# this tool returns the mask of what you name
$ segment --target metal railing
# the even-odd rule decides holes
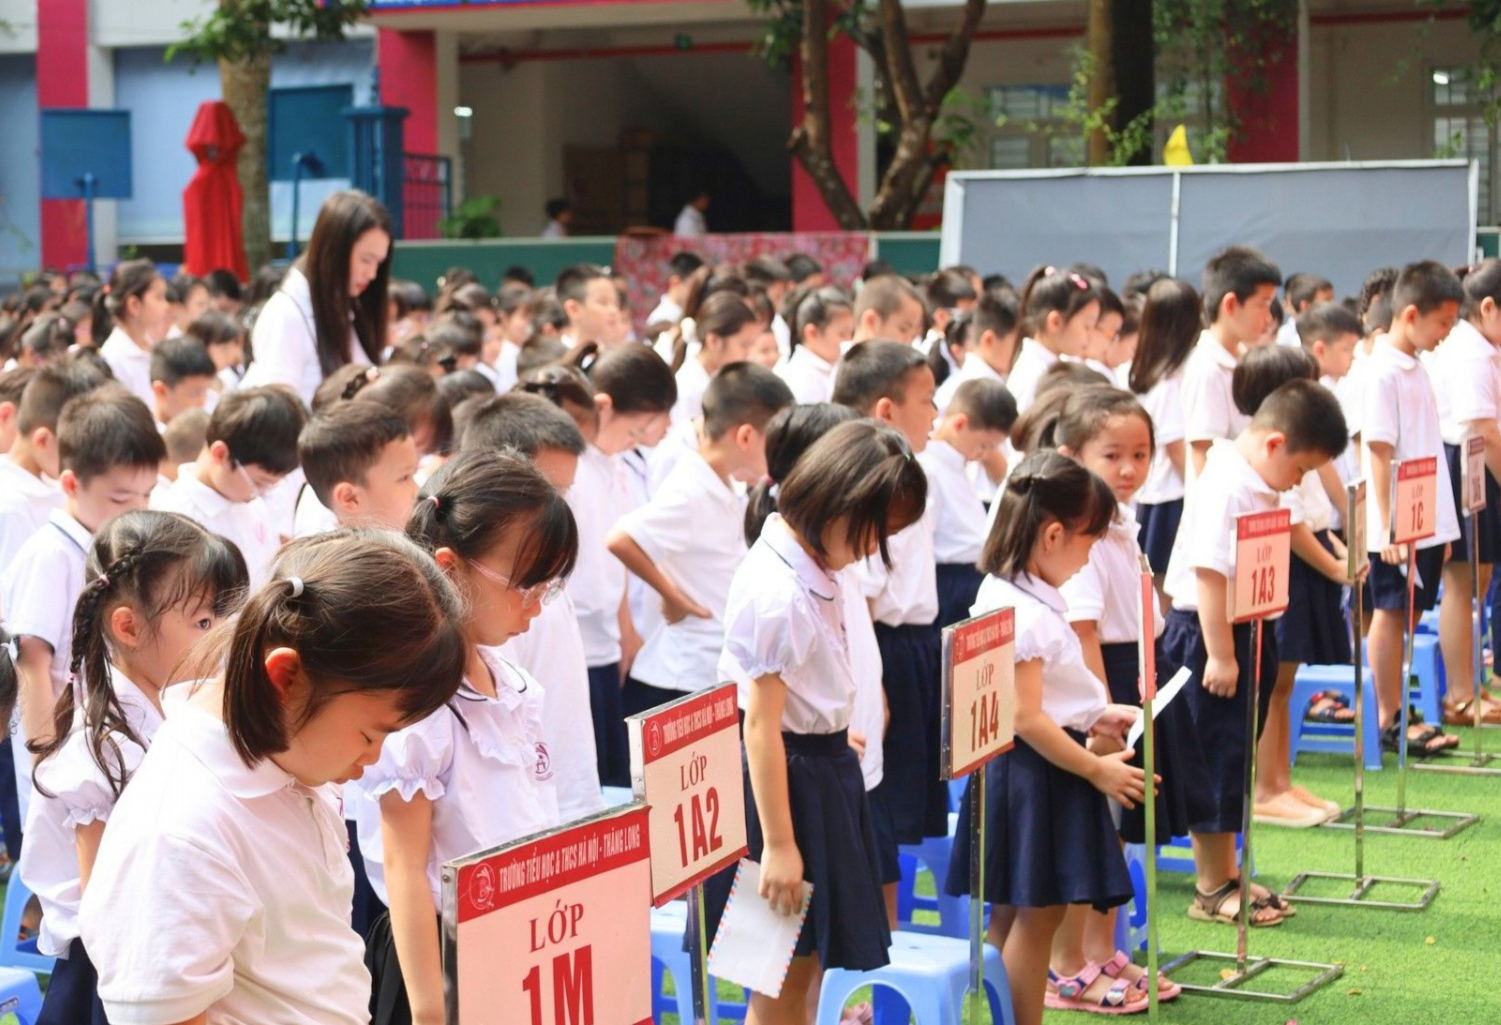
[[[405,153],[404,158],[403,207],[403,237],[409,240],[428,240],[441,238],[440,222],[451,215],[452,195],[452,160],[445,156]]]

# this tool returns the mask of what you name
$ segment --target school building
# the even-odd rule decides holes
[[[795,67],[774,70],[752,52],[764,27],[742,0],[371,0],[371,22],[337,44],[294,44],[274,62],[272,91],[330,91],[337,102],[322,104],[330,138],[347,131],[339,106],[378,103],[405,108],[406,236],[436,238],[439,217],[466,197],[495,196],[506,236],[537,235],[548,198],[566,196],[575,208],[574,234],[611,236],[635,226],[668,227],[687,196],[705,188],[712,194],[711,231],[819,230],[835,227],[815,189],[785,150],[802,99]],[[97,204],[96,236],[102,259],[133,251],[175,263],[183,238],[182,194],[197,165],[183,143],[200,102],[220,97],[218,68],[164,59],[185,21],[208,12],[215,0],[0,0],[0,283],[43,265],[68,266],[79,258],[66,241],[69,206],[41,198],[39,110],[88,106],[131,111],[133,196]],[[1232,157],[1237,161],[1358,160],[1468,156],[1480,161],[1480,224],[1493,225],[1501,215],[1495,138],[1460,72],[1479,52],[1460,7],[1431,16],[1408,0],[1306,0],[1287,59],[1274,69]],[[1080,0],[991,0],[975,40],[961,88],[1009,115],[1006,128],[983,123],[965,158],[965,166],[1000,168],[1066,166],[1078,161],[1079,140],[1054,121],[1071,77],[1069,48],[1084,41],[1085,3]],[[871,68],[851,43],[841,42],[830,57],[836,159],[862,198],[876,190],[878,153],[871,119],[858,109],[870,92]],[[905,0],[921,74],[959,13],[953,0]],[[302,185],[300,237],[304,238],[323,196],[347,183],[335,178]],[[273,184],[273,234],[286,239],[291,229],[291,185]],[[922,224],[936,223],[942,189],[933,190]]]

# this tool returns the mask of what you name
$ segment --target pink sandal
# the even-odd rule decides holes
[[[1123,951],[1117,951],[1109,961],[1100,966],[1102,973],[1111,978],[1123,980],[1123,971],[1134,963]],[[1182,986],[1159,974],[1159,1000],[1163,1002],[1173,1000],[1181,994]],[[1143,993],[1149,993],[1149,979],[1144,971],[1142,975],[1133,985]]]
[[[1045,1007],[1056,1010],[1076,1010],[1091,1013],[1115,1015],[1140,1013],[1149,1009],[1146,999],[1127,1004],[1127,999],[1133,987],[1126,980],[1116,979],[1106,992],[1099,998],[1086,997],[1086,992],[1104,973],[1100,965],[1090,962],[1077,975],[1070,977],[1060,976],[1050,968],[1048,974],[1048,988],[1045,995]]]

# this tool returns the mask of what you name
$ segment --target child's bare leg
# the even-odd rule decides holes
[[[1278,671],[1262,736],[1258,742],[1257,755],[1257,781],[1255,798],[1258,805],[1271,801],[1288,792],[1291,786],[1289,761],[1290,757],[1290,717],[1293,713],[1289,706],[1295,675],[1300,664],[1284,662],[1278,664]]]
[[[1450,562],[1443,567],[1444,593],[1440,603],[1439,636],[1450,701],[1455,703],[1468,701],[1475,695],[1471,622],[1473,594],[1471,583],[1471,569],[1468,563]]]
[[[1377,609],[1372,612],[1367,644],[1378,704],[1379,724],[1386,729],[1399,718],[1404,689],[1402,678],[1402,655],[1405,630],[1403,610]]]
[[[1048,965],[1054,934],[1062,921],[1066,909],[1063,905],[1043,908],[1015,908],[1015,918],[1002,950],[1003,959],[1011,985],[1016,1025],[1041,1025],[1046,989]]]
[[[751,994],[746,1020],[747,1025],[809,1025],[812,1019],[808,1009],[808,1001],[814,982],[821,973],[816,955],[802,957],[794,957],[789,966],[780,995],[774,999],[760,992]]]
[[[1102,964],[1110,960],[1116,952],[1115,934],[1118,915],[1123,912],[1124,908],[1113,908],[1102,914],[1087,905],[1075,905],[1070,907],[1065,919],[1064,929],[1068,928],[1070,921],[1076,918],[1081,922],[1083,954],[1087,960]]]
[[[1236,863],[1236,833],[1191,833],[1196,871],[1196,885],[1199,893],[1208,894],[1216,892],[1228,882],[1239,877],[1239,867]],[[1282,913],[1272,907],[1252,912],[1254,920],[1271,922],[1282,918]],[[1225,914],[1239,914],[1240,902],[1238,895],[1232,895],[1220,906]],[[1266,888],[1252,881],[1251,890],[1253,899],[1259,899],[1268,895]]]
[[[1016,908],[1008,906],[993,906],[986,934],[986,942],[998,950],[1003,950],[1016,917]]]

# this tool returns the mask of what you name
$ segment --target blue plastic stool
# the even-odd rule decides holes
[[[904,931],[893,934],[889,965],[864,973],[831,968],[824,973],[815,1021],[819,1025],[838,1025],[843,1007],[856,990],[868,985],[893,990],[908,1004],[919,1025],[949,1025],[960,1021],[969,969],[969,947],[967,941],[947,937],[929,936]],[[984,947],[984,977],[995,1025],[1015,1025],[1011,993],[999,952],[987,943]]]
[[[905,845],[899,848],[902,877],[898,884],[898,920],[902,928],[926,934],[963,937],[968,935],[968,902],[966,898],[948,896],[942,890],[947,875],[953,844],[953,833],[957,825],[957,812],[949,815],[949,836],[925,839],[920,845]],[[924,866],[934,875],[935,897],[918,896],[915,890],[917,871]],[[913,916],[916,911],[936,912],[940,919],[939,925],[912,922]]]
[[[1157,846],[1157,867],[1160,872],[1174,872],[1192,875],[1196,870],[1193,859],[1191,838],[1186,836],[1171,837],[1168,842]],[[1134,859],[1140,862],[1145,871],[1145,846],[1141,844],[1126,844],[1126,855],[1128,863]],[[1236,838],[1237,864],[1241,862],[1242,838],[1238,832]],[[1251,868],[1251,878],[1256,878],[1257,874],[1253,856]],[[1145,894],[1144,881],[1139,892]]]
[[[1304,666],[1298,668],[1289,705],[1291,763],[1295,765],[1301,751],[1354,755],[1354,724],[1309,721],[1307,711],[1314,695],[1326,691],[1337,691],[1353,704],[1354,687],[1352,666]],[[1379,771],[1382,767],[1379,721],[1372,671],[1366,666],[1363,675],[1363,699],[1365,706],[1363,737],[1365,768]]]
[[[1116,949],[1129,953],[1147,950],[1147,899],[1144,861],[1142,860],[1144,848],[1139,845],[1128,845],[1126,852],[1127,867],[1131,877],[1134,896],[1130,903],[1118,909],[1115,934]]]
[[[24,969],[39,974],[51,974],[55,963],[55,958],[39,954],[35,938],[22,942],[18,941],[23,913],[32,893],[21,879],[18,871],[13,869],[8,882],[3,914],[0,918],[0,967]]]
[[[0,1021],[7,1021],[7,1015],[14,1015],[17,1025],[32,1025],[38,1019],[43,1003],[42,993],[35,975],[28,970],[17,968],[0,968]]]
[[[1417,634],[1437,635],[1439,631],[1439,609],[1436,607],[1423,613],[1420,617],[1416,627]]]
[[[651,911],[652,1000],[654,1020],[661,1021],[663,1014],[677,1014],[680,1022],[689,1025],[694,1021],[692,993],[692,959],[690,953],[683,949],[687,920],[687,904],[683,901],[676,901]],[[746,1005],[718,1004],[717,987],[711,977],[709,997],[709,1021],[744,1020]],[[670,997],[664,994],[664,978],[667,974],[672,977],[675,993]]]
[[[1409,681],[1408,701],[1416,706],[1426,722],[1437,725],[1442,723],[1442,697],[1445,687],[1445,677],[1440,647],[1436,635],[1419,633],[1413,638],[1412,677]],[[1365,664],[1370,665],[1368,648]]]

